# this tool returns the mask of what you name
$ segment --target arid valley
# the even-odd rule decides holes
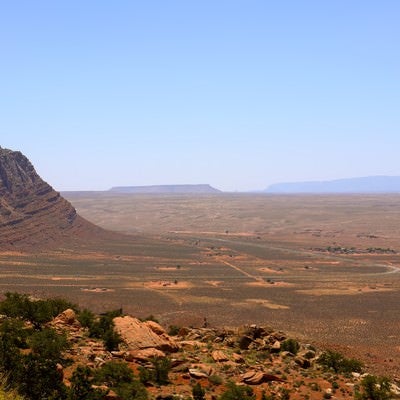
[[[2,269],[0,287],[2,293],[15,290],[49,296],[61,296],[97,311],[122,307],[125,312],[141,317],[153,314],[164,324],[229,327],[253,323],[269,325],[322,346],[336,349],[363,360],[371,370],[396,376],[400,375],[399,311],[400,289],[400,197],[396,195],[300,196],[287,196],[252,194],[187,195],[137,195],[88,192],[67,192],[62,195],[71,202],[81,216],[103,228],[121,233],[67,243],[45,252],[32,248],[22,251],[6,250],[0,256]]]

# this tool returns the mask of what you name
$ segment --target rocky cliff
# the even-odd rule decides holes
[[[30,161],[20,152],[0,148],[0,249],[17,248],[23,246],[40,246],[57,242],[77,234],[87,233],[98,229],[77,215],[76,211],[71,204],[67,201],[38,175]]]

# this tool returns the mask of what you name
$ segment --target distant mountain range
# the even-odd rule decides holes
[[[221,191],[212,187],[208,184],[186,184],[182,185],[163,185],[141,186],[126,186],[114,187],[109,190],[109,192],[119,193],[140,194],[206,194],[221,193]]]
[[[366,177],[341,179],[326,181],[293,182],[291,183],[279,183],[270,185],[264,192],[269,193],[279,193],[283,194],[296,193],[319,193],[323,194],[336,193],[400,193],[400,176],[372,176]]]

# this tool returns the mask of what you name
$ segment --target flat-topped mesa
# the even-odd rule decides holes
[[[67,201],[38,175],[30,161],[21,152],[0,148],[0,250],[26,245],[41,245],[57,241],[60,237],[68,237],[70,231],[92,226],[91,224],[79,217],[71,204]]]

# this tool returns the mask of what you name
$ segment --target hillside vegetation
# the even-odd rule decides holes
[[[24,294],[8,293],[0,303],[1,322],[0,327],[0,370],[3,378],[0,399],[63,399],[67,400],[126,399],[194,399],[243,400],[250,399],[311,399],[350,398],[384,400],[398,393],[398,387],[387,378],[365,374],[362,363],[331,350],[320,351],[311,345],[302,343],[268,327],[248,326],[232,330],[211,328],[204,320],[204,326],[197,328],[170,326],[168,334],[152,316],[143,321],[123,314],[123,310],[116,310],[97,315],[59,298],[36,299]]]

